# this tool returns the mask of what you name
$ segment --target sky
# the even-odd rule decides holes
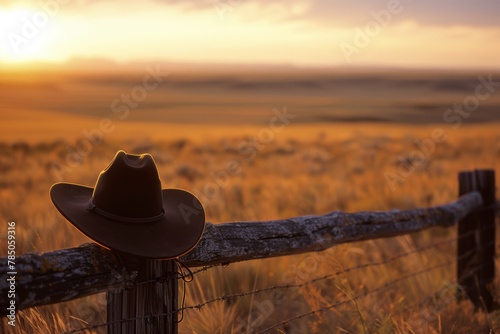
[[[124,0],[48,0],[26,1],[3,0],[0,4],[0,64],[23,63],[35,61],[63,62],[75,58],[104,58],[120,63],[139,61],[159,61],[230,64],[287,64],[301,66],[344,66],[348,67],[369,66],[424,68],[475,68],[500,69],[500,0],[469,1],[465,0],[391,0],[387,1],[305,0],[275,1],[255,0],[165,1],[155,0],[136,1]]]

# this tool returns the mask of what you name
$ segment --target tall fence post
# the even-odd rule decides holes
[[[136,283],[129,289],[112,290],[107,292],[107,311],[108,333],[113,334],[121,333],[126,334],[138,333],[157,334],[178,334],[178,328],[177,318],[178,296],[177,266],[174,260],[161,260],[139,259],[139,268]]]
[[[494,305],[494,301],[490,291],[488,289],[488,284],[493,281],[495,274],[495,265],[494,261],[495,251],[495,174],[494,170],[477,170],[468,172],[459,172],[459,196],[472,191],[479,191],[483,199],[483,206],[460,220],[458,225],[457,278],[458,283],[476,307],[491,311]]]

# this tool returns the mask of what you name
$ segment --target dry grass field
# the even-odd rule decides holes
[[[108,71],[108,63],[100,68],[76,72],[48,69],[22,74],[5,72],[0,79],[0,234],[5,238],[8,221],[16,221],[16,254],[48,251],[80,245],[90,241],[67,223],[49,201],[49,188],[54,182],[64,181],[93,186],[100,171],[105,168],[119,149],[132,153],[151,153],[157,163],[164,187],[177,187],[193,191],[205,205],[208,222],[216,223],[250,220],[267,220],[342,210],[347,212],[414,208],[443,204],[458,197],[458,171],[491,167],[500,175],[500,126],[498,115],[500,97],[496,93],[482,100],[479,109],[472,115],[444,117],[448,109],[475,93],[478,85],[477,73],[442,73],[382,71],[354,73],[292,70],[244,69],[239,75],[217,69],[205,73],[196,67],[177,72],[161,64],[162,85],[143,96],[138,89],[147,72],[140,63],[135,69]],[[340,271],[344,273],[297,288],[280,289],[209,304],[198,310],[186,309],[180,333],[254,333],[286,320],[347,299],[342,305],[292,321],[270,333],[489,333],[500,330],[500,314],[475,313],[470,302],[455,300],[456,242],[444,242],[456,236],[456,228],[437,228],[407,236],[340,245],[323,252],[231,264],[201,272],[186,286],[186,307],[225,295],[285,284],[302,283]],[[15,333],[62,333],[106,322],[104,294],[64,303],[20,311]],[[442,240],[442,244],[378,265],[352,270],[347,268],[378,262]],[[417,272],[439,265],[448,260],[448,265],[413,276]],[[237,173],[228,174],[228,164],[238,162]],[[500,293],[498,279],[492,288],[498,301]],[[105,333],[105,326],[81,332]],[[391,287],[375,293],[369,293],[386,284]],[[136,101],[123,102],[135,92]],[[0,256],[6,255],[7,247],[1,247]],[[4,319],[4,332],[11,332]]]
[[[27,137],[22,142],[4,122],[0,152],[0,234],[5,235],[8,220],[16,220],[17,254],[72,247],[89,241],[61,217],[50,202],[48,191],[53,182],[61,181],[93,185],[100,170],[104,169],[119,148],[131,153],[151,153],[156,160],[164,187],[179,187],[193,191],[205,205],[208,221],[215,223],[244,220],[263,220],[324,213],[335,210],[349,211],[403,209],[442,204],[457,198],[457,172],[477,168],[493,168],[500,174],[500,139],[498,123],[451,128],[444,125],[413,126],[360,123],[294,124],[272,129],[269,124],[249,126],[180,125],[121,123],[101,142],[87,147],[81,146],[81,153],[74,155],[82,138],[81,130],[99,122],[98,118],[83,118],[65,123],[66,139],[59,139],[46,118],[47,128],[38,132],[23,131]],[[367,292],[407,274],[456,258],[456,249],[453,241],[382,265],[352,271],[299,288],[273,291],[210,304],[198,310],[186,310],[180,328],[180,333],[252,333],[293,317],[347,298],[348,302],[336,308],[299,319],[273,333],[489,333],[500,330],[500,314],[474,313],[471,303],[454,299],[454,264],[397,282],[390,289],[356,298],[360,293]],[[456,236],[455,228],[430,230],[408,236],[340,245],[324,252],[232,264],[227,267],[217,267],[198,274],[187,286],[185,306],[194,305],[218,296],[289,283],[300,283],[357,265],[378,261],[420,246]],[[65,303],[20,311],[15,333],[58,333],[105,322],[105,296],[101,294]],[[404,160],[411,170],[403,176],[388,183],[387,172],[398,174]],[[226,178],[227,164],[234,159],[241,164],[237,174]],[[443,131],[440,141],[429,144],[433,131],[440,126]],[[86,332],[105,333],[105,327]],[[499,282],[492,288],[498,298]],[[26,122],[26,126],[36,128],[36,122]]]

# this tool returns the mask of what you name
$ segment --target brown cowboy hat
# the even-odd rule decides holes
[[[162,189],[156,165],[150,154],[134,155],[119,151],[109,166],[100,173],[94,188],[70,183],[57,183],[50,188],[50,196],[55,206],[68,221],[87,236],[104,247],[141,257],[160,259],[175,258],[188,252],[200,241],[205,225],[205,214],[201,202],[191,193],[180,189]]]

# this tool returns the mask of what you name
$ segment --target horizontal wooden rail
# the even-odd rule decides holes
[[[475,191],[464,195],[457,200],[446,205],[401,211],[397,210],[374,212],[345,213],[337,211],[325,215],[311,216],[303,216],[282,220],[255,222],[235,222],[220,224],[207,224],[202,240],[192,252],[180,258],[185,265],[191,267],[218,264],[224,264],[246,260],[267,258],[322,250],[343,243],[401,235],[418,231],[435,226],[449,227],[483,204],[482,198],[479,192]],[[15,259],[16,283],[16,308],[21,309],[35,306],[61,302],[117,288],[126,289],[137,282],[138,263],[95,244],[85,244],[78,247],[43,253],[33,253],[20,256]],[[5,305],[10,283],[3,278],[0,282],[0,304]],[[7,258],[3,256],[0,260],[0,272],[5,273],[11,271],[7,267]],[[2,307],[0,314],[5,315],[7,309]]]

